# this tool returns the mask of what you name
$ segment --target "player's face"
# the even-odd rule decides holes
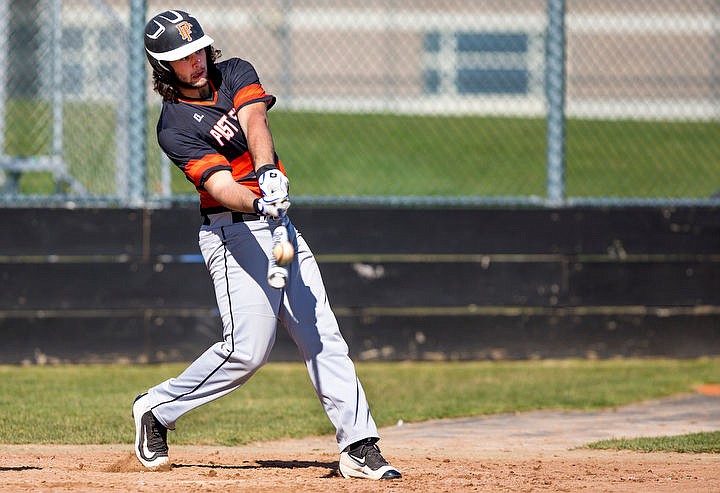
[[[207,76],[207,61],[206,50],[203,48],[179,60],[169,62],[177,77],[183,84],[187,86],[187,90],[194,92],[193,89],[200,89],[206,86],[208,82]],[[185,88],[181,88],[181,92],[185,93]],[[195,94],[186,94],[192,97]]]

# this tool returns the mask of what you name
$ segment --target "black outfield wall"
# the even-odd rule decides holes
[[[501,359],[639,356],[691,357],[720,354],[720,208],[705,207],[633,208],[507,209],[360,209],[294,208],[291,215],[318,258],[333,306],[354,359]],[[98,209],[0,209],[0,335],[0,363],[30,363],[126,361],[133,362],[182,361],[192,359],[221,337],[211,284],[196,243],[199,215],[194,207],[156,210]],[[287,334],[280,328],[272,360],[298,360],[297,351]]]

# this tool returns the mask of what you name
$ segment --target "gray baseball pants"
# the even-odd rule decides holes
[[[223,327],[222,339],[209,348],[178,376],[149,389],[148,393],[154,416],[167,428],[174,429],[176,420],[189,411],[225,395],[241,386],[267,361],[274,343],[278,318],[298,347],[316,392],[325,411],[335,428],[338,446],[341,451],[348,445],[366,437],[379,437],[362,387],[326,295],[325,289],[316,260],[302,236],[290,222],[288,226],[289,239],[296,245],[296,255],[289,267],[288,283],[284,290],[272,289],[267,282],[268,259],[271,254],[272,231],[279,222],[271,218],[233,223],[230,212],[210,215],[210,224],[203,225],[199,233],[200,248],[213,282]]]

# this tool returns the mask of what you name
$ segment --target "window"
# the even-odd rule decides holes
[[[521,32],[428,32],[424,40],[425,62],[424,80],[426,94],[449,94],[472,95],[504,94],[523,95],[530,93],[532,75],[527,56],[531,50],[529,34]]]

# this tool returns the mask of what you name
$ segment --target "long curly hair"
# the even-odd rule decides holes
[[[157,70],[153,69],[152,77],[153,81],[153,88],[164,100],[168,101],[177,102],[181,96],[181,92],[177,87],[177,80],[174,73],[161,72]],[[221,57],[222,51],[211,46],[207,46],[206,50],[208,62],[208,78],[214,81],[218,79],[219,73],[215,66],[215,62]]]

